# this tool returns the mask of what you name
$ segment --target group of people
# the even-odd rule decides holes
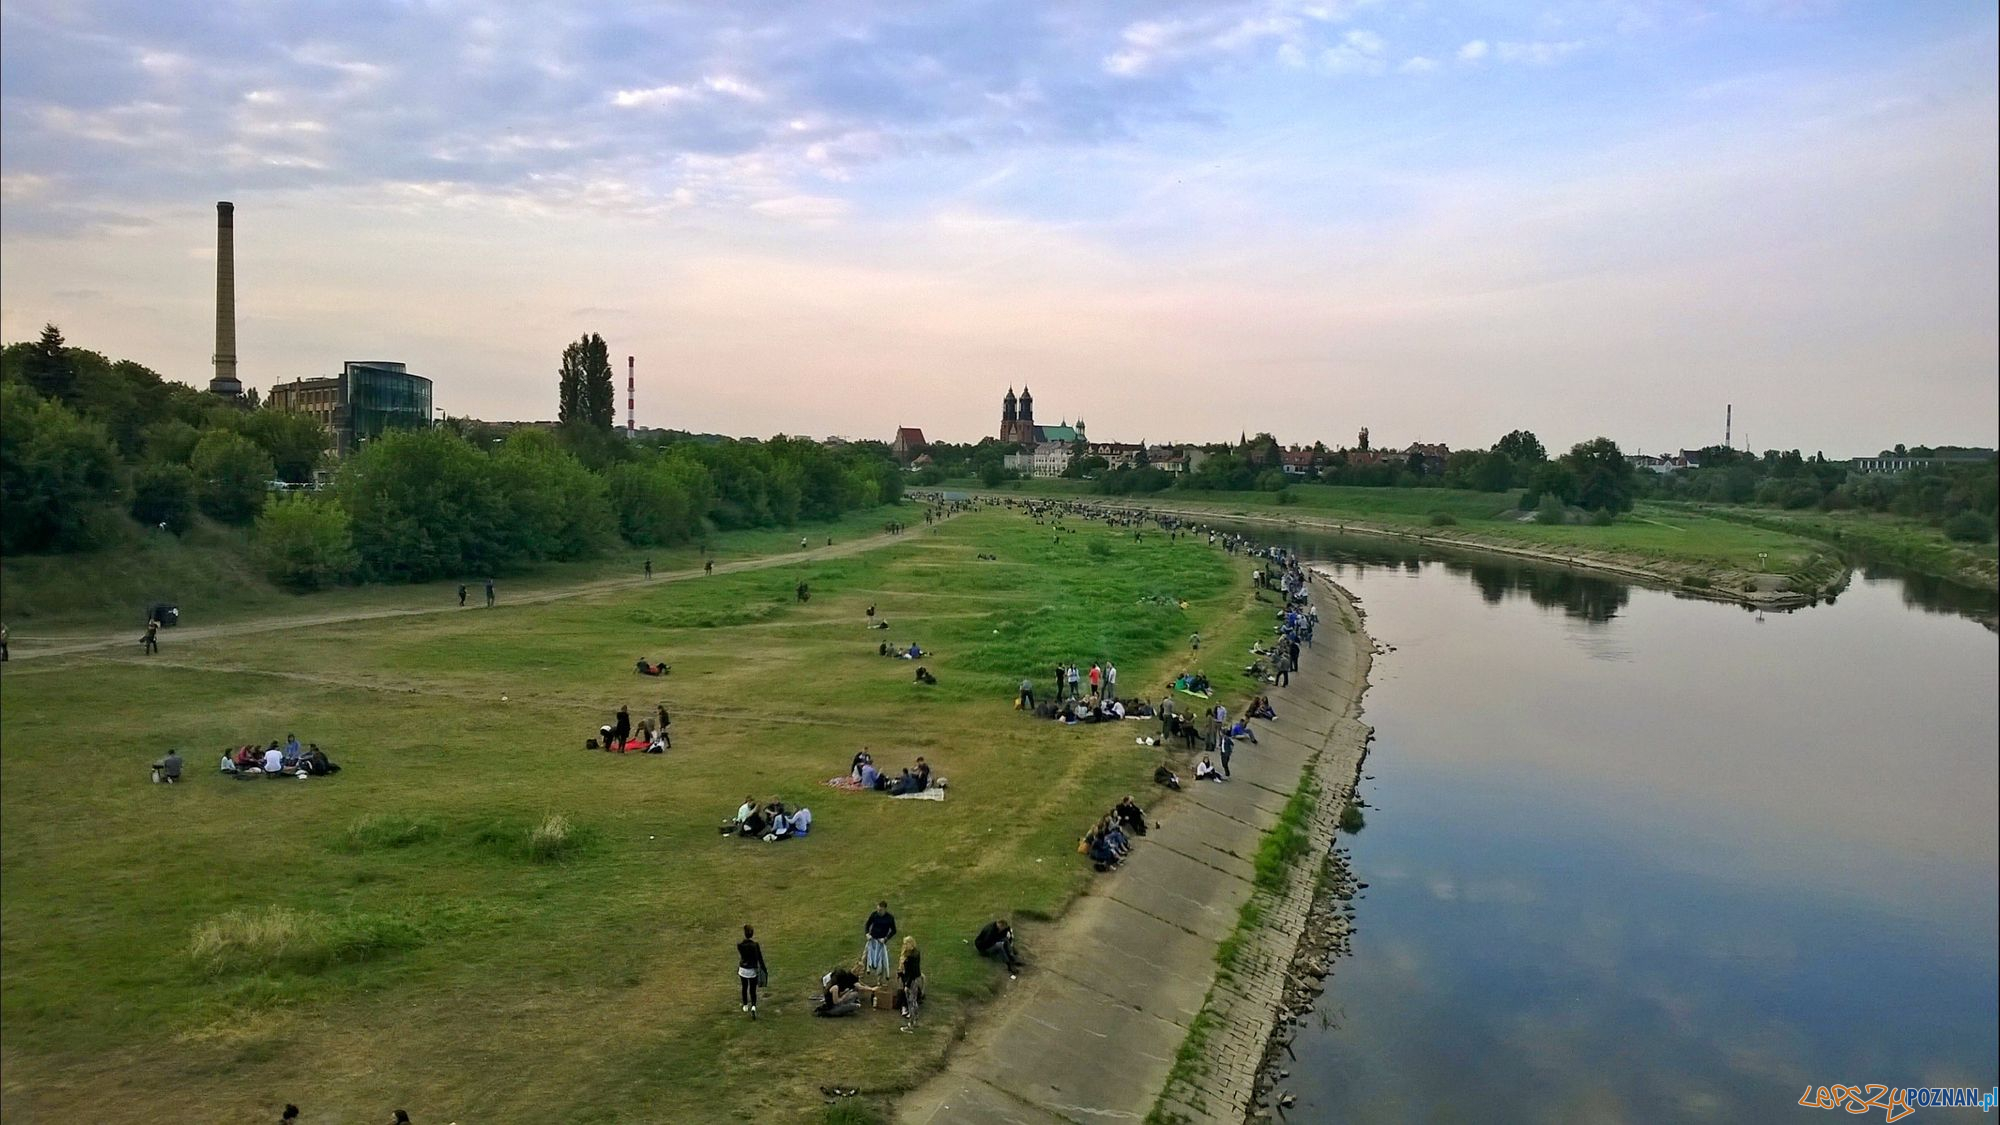
[[[863,957],[858,969],[837,966],[822,977],[820,1000],[813,1012],[815,1016],[833,1018],[852,1015],[860,1010],[863,993],[878,1002],[880,989],[894,982],[891,1004],[904,1019],[903,1030],[909,1030],[914,1024],[925,992],[921,956],[914,935],[904,935],[893,971],[889,962],[889,942],[900,932],[886,900],[880,900],[863,925]]]
[[[296,735],[288,734],[284,744],[273,739],[265,749],[252,744],[222,751],[218,772],[241,778],[291,776],[304,777],[328,776],[339,771],[340,767],[330,761],[316,743],[301,745]],[[182,763],[177,752],[170,752],[167,757],[154,764],[154,779],[170,782],[179,780]]]
[[[588,740],[585,746],[612,752],[637,752],[659,754],[671,749],[672,743],[670,732],[671,715],[662,701],[657,706],[656,718],[651,721],[643,720],[634,728],[628,706],[621,705],[610,723],[601,724],[597,739]]]
[[[1058,705],[1074,700],[1088,699],[1092,703],[1116,700],[1118,669],[1109,660],[1091,664],[1086,674],[1073,661],[1054,665],[1052,701]],[[1037,707],[1032,680],[1023,678],[1016,709],[1035,711]]]
[[[1131,849],[1133,837],[1146,835],[1147,825],[1143,811],[1131,796],[1127,795],[1087,831],[1079,842],[1078,851],[1088,857],[1097,872],[1107,872],[1119,865]]]
[[[791,812],[783,802],[774,799],[760,806],[753,796],[747,796],[733,818],[722,825],[721,834],[748,838],[760,838],[767,843],[807,836],[810,832],[814,816],[809,808],[803,807]]]
[[[922,755],[916,757],[914,765],[904,767],[898,776],[890,776],[876,766],[869,751],[865,748],[856,753],[851,762],[848,777],[853,785],[865,791],[877,791],[897,796],[921,793],[932,788],[944,786],[943,779],[936,776],[932,767]]]

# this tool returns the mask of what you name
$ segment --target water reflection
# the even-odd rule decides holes
[[[1371,633],[1387,645],[1364,705],[1379,738],[1368,766],[1369,829],[1351,841],[1363,891],[1354,955],[1337,969],[1316,1027],[1296,1041],[1293,1121],[1706,1121],[1799,1118],[1798,1090],[1835,1082],[1993,1087],[2000,1079],[2000,895],[2000,768],[1993,751],[2000,734],[2000,653],[1990,636],[1933,615],[1977,613],[1979,600],[1875,572],[1859,577],[1833,608],[1759,616],[1583,573],[1368,540],[1293,536],[1305,556],[1331,557],[1343,583],[1363,599]]]

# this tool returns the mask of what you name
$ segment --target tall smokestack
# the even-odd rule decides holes
[[[1733,404],[1727,404],[1726,408],[1725,421],[1725,448],[1733,449],[1732,438],[1733,414]]]
[[[240,397],[243,388],[237,374],[234,287],[233,241],[233,203],[225,201],[217,202],[218,223],[217,236],[216,312],[215,351],[213,356],[214,372],[210,387],[211,393],[231,397]]]
[[[628,355],[628,368],[627,435],[628,441],[636,437],[634,402],[635,396],[635,357]]]

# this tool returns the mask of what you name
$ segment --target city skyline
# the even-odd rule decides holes
[[[1228,440],[1243,431],[1335,446],[1364,424],[1386,441],[1485,446],[1512,428],[1533,428],[1555,449],[1601,434],[1647,451],[1719,442],[1724,403],[1755,446],[1858,456],[1902,442],[1996,444],[1995,13],[1979,6],[1554,4],[1540,8],[1333,3],[921,10],[850,3],[607,14],[459,6],[177,10],[15,2],[0,11],[0,333],[13,342],[57,322],[71,341],[206,387],[214,328],[214,201],[235,201],[239,369],[247,387],[327,374],[352,354],[392,354],[433,378],[448,412],[497,419],[552,418],[560,350],[588,331],[638,359],[640,426],[759,435],[788,432],[885,439],[901,424],[958,442],[995,434],[1004,388],[1035,384],[1042,414],[1090,418],[1100,440]]]

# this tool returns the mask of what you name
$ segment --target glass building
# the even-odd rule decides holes
[[[433,388],[430,379],[410,374],[403,363],[376,361],[348,361],[343,366],[345,425],[336,427],[345,449],[391,430],[426,427],[433,423]]]
[[[430,379],[408,373],[404,363],[384,361],[347,361],[338,376],[299,380],[274,386],[267,401],[271,408],[305,413],[319,420],[332,434],[335,452],[344,454],[390,430],[425,427],[433,423],[433,387]]]

